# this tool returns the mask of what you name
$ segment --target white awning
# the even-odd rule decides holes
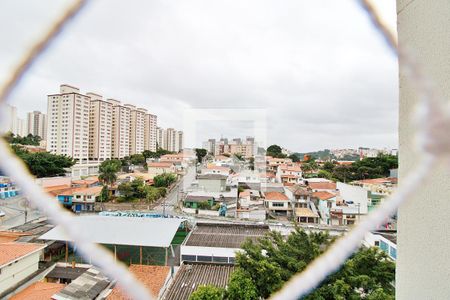
[[[101,244],[123,245],[154,247],[169,247],[183,219],[171,218],[145,218],[123,217],[116,217],[91,215],[89,216],[80,216],[74,218],[73,225],[79,230],[87,234],[88,241]],[[44,240],[73,241],[64,231],[61,226],[57,226],[38,238]]]

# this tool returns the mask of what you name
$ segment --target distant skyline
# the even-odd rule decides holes
[[[280,145],[292,151],[304,152],[330,148],[357,148],[361,146],[377,148],[398,148],[398,72],[397,61],[355,1],[348,0],[340,1],[324,0],[316,1],[243,1],[239,2],[195,0],[190,2],[176,1],[136,1],[98,0],[90,3],[82,14],[69,25],[66,31],[30,71],[11,98],[11,104],[17,107],[21,117],[33,110],[46,111],[46,94],[58,92],[60,84],[65,83],[79,87],[83,93],[93,92],[146,108],[158,115],[159,126],[182,129],[182,110],[192,108],[263,108],[267,110],[267,143]],[[0,24],[9,30],[2,32],[0,80],[4,80],[25,51],[71,1],[51,1],[27,2],[25,10],[23,1],[5,0],[0,5]],[[205,137],[235,136],[246,137],[249,125],[210,121],[197,127],[198,147]],[[376,2],[388,23],[394,27],[396,22],[395,1],[381,0]]]

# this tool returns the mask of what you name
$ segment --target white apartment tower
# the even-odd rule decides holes
[[[85,161],[88,159],[89,123],[90,97],[81,94],[78,88],[63,84],[60,87],[60,93],[56,94],[48,95],[47,119],[47,151],[56,154],[60,154],[69,156],[80,161]]]
[[[120,101],[112,99],[108,99],[108,102],[112,104],[112,138],[111,136],[112,144],[112,158],[122,158],[130,155],[130,138],[131,116],[131,110],[128,106],[121,105]]]
[[[47,115],[42,113],[39,111],[32,111],[34,112],[29,112],[27,115],[27,131],[26,129],[27,134],[30,134],[41,137],[42,140],[46,140],[47,136]]]
[[[157,149],[160,148],[165,149],[164,146],[164,144],[168,145],[167,144],[165,141],[165,136],[164,131],[166,130],[162,129],[164,128],[158,127],[156,129],[156,135]]]
[[[131,114],[129,132],[130,130],[130,146],[129,144],[130,151],[130,155],[142,153],[144,151],[145,121],[145,117],[147,113],[147,110],[142,108],[136,108],[135,106],[128,104],[124,105],[130,108]]]
[[[152,114],[146,114],[145,116],[145,120],[144,141],[144,150],[149,150],[155,152],[157,149],[157,116]]]
[[[90,98],[90,119],[89,132],[89,159],[94,160],[103,161],[112,157],[112,123],[113,105],[111,102],[104,100],[102,96],[94,93],[86,93]]]
[[[179,152],[183,150],[183,132],[181,131],[177,131],[176,133],[175,150],[177,152]]]

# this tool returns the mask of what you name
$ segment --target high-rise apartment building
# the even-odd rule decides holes
[[[34,112],[29,112],[27,115],[27,131],[26,129],[27,134],[30,134],[41,137],[42,140],[46,140],[47,136],[47,115],[42,113],[39,111],[32,111]]]
[[[181,131],[177,131],[175,137],[176,135],[175,148],[174,152],[178,152],[183,150],[183,132]]]
[[[149,150],[155,152],[157,149],[157,116],[152,114],[146,114],[145,116],[145,120],[144,141],[144,150]]]
[[[164,140],[165,140],[164,129],[160,127],[157,127],[156,130],[156,135],[157,149],[159,148],[166,149],[163,147],[165,143],[166,144]]]
[[[120,101],[112,99],[107,99],[112,105],[112,158],[122,158],[130,155],[130,138],[131,116],[131,110],[128,106],[122,105]]]
[[[89,121],[90,99],[87,95],[81,94],[78,88],[64,84],[60,86],[60,93],[48,95],[47,120],[47,151],[56,154],[68,155],[80,161],[88,160],[89,138]]]
[[[86,93],[90,98],[89,139],[89,159],[94,160],[103,161],[112,157],[112,123],[113,105],[111,102],[104,100],[102,96],[94,93]]]
[[[130,133],[130,155],[137,154],[141,154],[145,149],[144,145],[145,141],[145,118],[148,110],[141,108],[137,108],[132,105],[126,104],[125,106],[129,107],[131,110]]]

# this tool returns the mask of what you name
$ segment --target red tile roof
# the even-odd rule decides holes
[[[137,279],[147,287],[151,292],[155,296],[157,296],[164,285],[166,279],[170,271],[170,267],[166,266],[140,265],[130,265],[129,269]],[[113,290],[111,294],[106,298],[109,300],[119,300],[132,299],[126,296],[117,285]]]
[[[265,199],[268,200],[289,200],[287,196],[285,194],[278,192],[266,192],[265,195]]]
[[[5,243],[0,243],[0,267],[11,262],[15,261],[15,260],[27,255],[39,250],[45,248],[46,244],[24,243],[9,242]]]
[[[314,197],[318,198],[322,200],[327,200],[332,198],[336,196],[335,194],[327,192],[328,191],[318,191],[320,192],[315,192],[311,195]]]
[[[169,168],[173,166],[173,163],[167,162],[151,162],[153,163],[148,163],[148,167],[153,168]]]
[[[10,300],[49,300],[55,294],[62,290],[65,286],[64,284],[44,282],[36,282],[34,283],[10,298]]]
[[[361,180],[357,181],[357,182],[365,184],[382,184],[386,183],[397,184],[398,180],[397,178],[377,178],[375,179],[369,179]]]
[[[310,188],[314,190],[322,189],[323,190],[335,190],[336,188],[336,183],[334,182],[310,182],[309,185]]]

